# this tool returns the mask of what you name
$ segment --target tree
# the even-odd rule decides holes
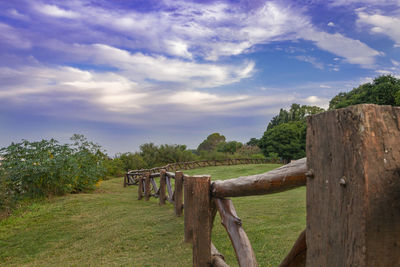
[[[123,169],[124,169],[124,171],[140,169],[148,168],[146,163],[140,154],[136,152],[137,153],[126,152],[128,153],[117,154],[115,159],[114,160],[120,161]]]
[[[306,124],[302,121],[290,121],[292,122],[283,123],[274,127],[273,129],[265,131],[263,136],[260,141],[263,152],[266,157],[272,157],[277,155],[288,162],[293,159],[297,159],[305,156],[305,148],[306,128]]]
[[[234,141],[231,141],[227,142],[220,142],[217,147],[217,151],[226,153],[233,154],[243,146],[244,145],[240,142]]]
[[[270,122],[267,127],[267,131],[278,125],[292,121],[304,121],[307,116],[319,113],[325,111],[324,109],[317,106],[310,106],[304,105],[300,106],[299,104],[293,103],[288,111],[281,109],[278,115],[274,116]]]
[[[374,79],[372,83],[367,83],[363,84],[347,93],[340,92],[337,96],[333,97],[329,104],[329,109],[333,109],[342,108],[352,105],[366,103],[382,105],[387,105],[400,106],[400,80],[390,75],[383,75],[385,76],[380,76]]]
[[[258,146],[260,141],[260,139],[255,138],[251,138],[246,144],[246,145],[251,146]]]
[[[324,111],[324,109],[316,106],[298,105],[300,104],[293,103],[288,111],[283,109],[280,110],[279,114],[273,117],[258,144],[266,157],[274,158],[277,156],[288,161],[292,159],[296,159],[305,156],[306,132],[306,117],[310,115],[319,113]]]
[[[199,152],[202,151],[212,151],[216,149],[219,143],[224,143],[226,140],[225,136],[222,135],[218,133],[213,133],[208,136],[206,140],[205,140],[199,145],[197,149]]]

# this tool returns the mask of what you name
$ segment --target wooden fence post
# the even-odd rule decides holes
[[[147,201],[149,200],[151,195],[150,180],[150,172],[146,172],[145,175],[145,200]]]
[[[141,200],[143,196],[143,176],[139,175],[138,182],[139,180],[138,185],[138,200]]]
[[[342,109],[334,110],[309,117],[307,132],[307,162],[308,168],[313,170],[314,175],[307,179],[307,226],[306,230],[307,250],[307,266],[400,266],[400,122],[400,108],[396,107],[365,104]]]
[[[166,196],[166,170],[164,169],[160,171],[160,184],[159,203],[160,205],[164,205],[165,204]]]
[[[193,241],[193,189],[194,179],[196,178],[189,176],[184,176],[184,233],[185,237],[184,238],[185,242],[190,243]]]
[[[126,173],[124,177],[124,181],[123,186],[126,187],[127,185],[128,178],[128,174]]]
[[[174,202],[175,208],[175,213],[177,216],[181,216],[182,215],[183,205],[183,173],[179,171],[177,172],[175,172],[175,186],[174,190],[175,190],[174,196],[175,196]]]
[[[211,218],[212,216],[211,203],[210,186],[211,176],[195,176],[189,178],[193,178],[193,210],[192,214],[193,218],[193,267],[202,267],[211,266],[211,234],[212,222]]]

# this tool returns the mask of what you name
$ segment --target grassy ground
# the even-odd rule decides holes
[[[183,243],[183,218],[175,218],[172,205],[158,206],[158,200],[153,198],[149,201],[137,201],[137,187],[133,186],[126,188],[122,188],[122,179],[113,179],[103,182],[95,193],[89,194],[70,195],[36,203],[21,209],[5,220],[0,221],[0,265],[5,266],[170,266],[191,266],[191,246]],[[300,188],[292,191],[266,196],[235,198],[234,203],[239,216],[254,248],[260,266],[277,266],[287,253],[299,234],[305,228],[305,188]],[[211,174],[213,179],[224,179],[265,172],[278,166],[277,165],[243,165],[224,167],[210,167],[186,171],[187,174]],[[224,255],[231,266],[238,266],[228,237],[217,216],[213,236],[213,242]]]

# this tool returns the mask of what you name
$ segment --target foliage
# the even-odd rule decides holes
[[[138,169],[143,169],[147,167],[147,165],[144,160],[142,156],[138,153],[134,153],[128,152],[127,153],[123,153],[117,154],[115,160],[120,162],[122,166],[123,171],[133,170]]]
[[[251,146],[259,146],[260,139],[255,138],[251,138],[246,144],[246,145]]]
[[[139,153],[145,163],[147,168],[157,167],[159,166],[163,166],[169,163],[177,162],[192,161],[197,159],[197,156],[192,153],[185,145],[170,145],[166,144],[157,146],[152,143],[148,143],[140,146],[141,151]]]
[[[272,119],[258,144],[267,158],[272,159],[281,158],[287,161],[300,158],[305,156],[306,132],[306,117],[309,115],[315,114],[325,111],[321,107],[313,106],[301,105],[293,103],[288,111],[281,109],[278,115],[277,115]]]
[[[241,142],[234,141],[230,141],[228,142],[220,142],[217,146],[217,151],[220,152],[231,154],[233,154],[240,149],[243,145]]]
[[[306,124],[301,121],[291,121],[293,122],[284,123],[274,127],[270,130],[267,130],[262,138],[262,146],[264,154],[269,157],[275,156],[277,154],[282,158],[287,161],[300,158],[305,156],[305,148],[306,128]]]
[[[0,169],[0,209],[7,207],[19,200],[23,198],[31,198],[44,197],[52,195],[60,195],[68,193],[88,191],[94,189],[95,185],[100,179],[104,177],[105,169],[103,164],[104,154],[99,146],[89,141],[82,135],[75,135],[70,139],[75,142],[71,145],[65,144],[59,144],[55,139],[32,142],[25,140],[19,143],[13,143],[8,147],[0,149],[0,154],[2,158]]]
[[[329,104],[329,109],[333,109],[342,108],[352,105],[366,103],[383,105],[387,105],[400,106],[400,80],[390,75],[383,75],[385,76],[380,76],[374,79],[372,83],[367,83],[363,84],[347,93],[340,93],[333,98],[332,99]]]
[[[197,149],[199,152],[202,151],[212,151],[216,149],[219,143],[224,143],[226,140],[225,136],[222,135],[218,133],[213,133],[208,136],[206,140],[205,140],[199,145]]]
[[[119,158],[112,158],[106,157],[103,162],[106,170],[106,174],[107,178],[112,177],[120,177],[124,175],[125,174],[124,165],[123,161]]]
[[[250,157],[250,158],[254,155],[259,155],[261,154],[262,156],[262,151],[258,146],[250,145],[242,145],[237,151],[238,154],[245,158]],[[256,156],[258,157],[260,156]]]
[[[293,103],[290,108],[289,111],[282,109],[280,111],[278,115],[274,116],[270,122],[267,127],[267,130],[269,130],[276,126],[280,125],[280,124],[289,122],[294,121],[305,121],[305,118],[309,115],[316,114],[325,111],[324,109],[316,106],[310,106],[304,105],[300,106],[299,104]]]

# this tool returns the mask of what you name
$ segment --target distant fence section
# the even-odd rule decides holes
[[[284,267],[325,266],[400,266],[400,107],[368,105],[353,106],[345,109],[334,110],[308,117],[306,157],[266,173],[220,181],[211,181],[211,177],[206,175],[185,176],[181,171],[172,172],[166,168],[161,168],[157,171],[145,170],[138,173],[138,198],[149,200],[152,195],[158,197],[160,205],[164,205],[167,201],[174,204],[176,215],[181,216],[184,206],[184,235],[185,241],[193,244],[193,266],[199,267],[208,266],[227,267],[224,257],[212,243],[211,234],[215,217],[218,212],[232,244],[240,267],[254,267],[258,265],[253,249],[232,202],[228,197],[238,197],[276,193],[307,185],[307,225],[286,257],[279,266]],[[212,165],[203,166],[233,165],[228,163],[216,162]],[[160,177],[159,189],[153,179]],[[185,165],[174,165],[175,168],[184,169]],[[174,191],[170,182],[175,179]]]
[[[206,160],[185,162],[181,162],[171,163],[166,165],[162,167],[157,167],[149,169],[131,170],[126,173],[124,179],[124,187],[131,185],[137,185],[139,177],[143,175],[148,172],[154,177],[159,177],[160,170],[165,170],[169,172],[180,170],[186,170],[204,167],[213,166],[222,166],[233,165],[248,164],[252,164],[283,163],[279,160],[255,159],[245,158],[240,159],[235,159],[213,160]]]

